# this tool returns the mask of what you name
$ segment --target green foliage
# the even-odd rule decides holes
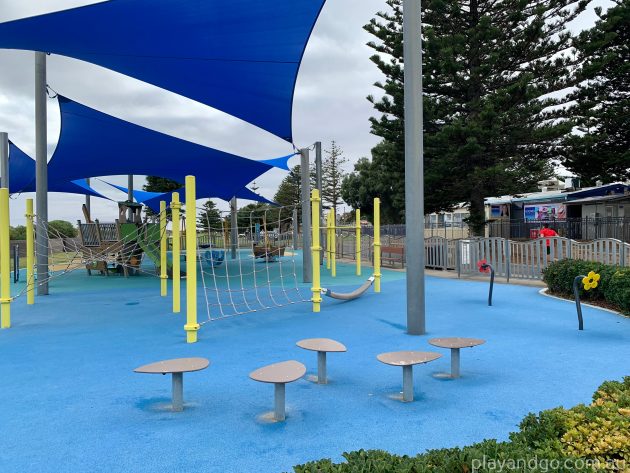
[[[217,231],[222,231],[222,226],[221,217],[220,213],[216,207],[216,204],[212,200],[208,199],[202,206],[199,210],[197,218],[197,228],[202,229],[206,231],[210,229]]]
[[[626,268],[618,268],[609,278],[604,288],[604,296],[606,300],[618,306],[621,310],[627,314],[630,314],[630,269]]]
[[[343,155],[343,151],[333,139],[329,150],[324,150],[325,156],[322,163],[322,201],[325,206],[327,204],[334,209],[336,216],[338,207],[343,203],[342,196],[342,183],[347,173],[344,171],[343,166],[347,162],[347,158]]]
[[[579,134],[568,135],[565,141],[561,160],[566,168],[580,176],[585,185],[593,185],[598,178],[608,182],[620,181],[630,178],[630,47],[630,2],[626,0],[616,0],[614,5],[604,13],[601,7],[595,9],[599,19],[592,29],[582,32],[574,43],[577,55],[581,63],[576,75],[582,82],[569,98],[574,101],[569,110],[569,115]]]
[[[614,305],[622,312],[630,315],[630,269],[593,262],[578,260],[564,259],[550,263],[543,271],[543,280],[547,285],[551,293],[566,297],[573,297],[573,280],[580,275],[586,275],[590,270],[600,274],[600,280],[597,288],[585,291],[579,283],[580,296],[581,300],[602,300]]]
[[[559,157],[560,138],[571,130],[571,123],[553,119],[552,107],[562,105],[557,93],[572,85],[573,77],[570,73],[574,60],[567,50],[572,40],[566,26],[583,10],[587,2],[582,0],[518,0],[462,2],[458,0],[428,0],[423,2],[424,142],[426,212],[446,210],[461,202],[469,202],[471,206],[471,222],[478,231],[484,219],[483,197],[487,196],[536,190],[536,180],[553,175],[552,160]],[[367,97],[380,116],[371,119],[372,133],[383,138],[383,144],[373,148],[370,165],[354,171],[365,180],[370,193],[381,196],[386,217],[392,221],[402,221],[404,216],[404,117],[402,23],[402,0],[387,0],[388,11],[380,12],[365,28],[376,39],[368,44],[376,53],[370,58],[383,74],[386,80],[375,84],[382,92],[381,98]],[[347,181],[347,191],[354,197],[369,194],[357,192],[357,179]]]
[[[291,169],[289,173],[282,181],[274,197],[275,202],[282,206],[301,206],[301,174],[300,165],[296,165]]]
[[[179,189],[183,187],[183,185],[173,180],[168,179],[157,176],[146,176],[146,183],[143,187],[143,190],[150,192],[170,192]]]
[[[48,222],[48,234],[49,238],[72,238],[77,236],[78,232],[76,228],[70,222],[62,220],[54,220]]]
[[[431,450],[413,457],[396,455],[380,450],[361,450],[343,454],[345,461],[336,465],[329,458],[293,467],[295,473],[426,473],[433,472],[456,473],[495,473],[499,471],[547,473],[566,473],[593,472],[592,468],[585,460],[601,462],[597,465],[603,469],[612,470],[630,462],[630,376],[621,381],[607,381],[599,387],[590,406],[579,405],[568,410],[561,407],[527,415],[520,424],[519,431],[511,434],[509,442],[485,440],[466,447]]]
[[[10,227],[10,240],[25,240],[26,238],[26,227],[22,225],[19,225],[15,227]]]
[[[143,189],[148,192],[156,192],[161,193],[174,191],[183,187],[183,185],[175,181],[157,176],[147,176]],[[149,207],[145,207],[146,215],[156,215]],[[171,219],[171,210],[170,207],[167,211],[167,218]],[[185,208],[180,208],[180,214],[181,216],[185,215]]]

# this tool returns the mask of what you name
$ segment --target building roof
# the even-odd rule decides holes
[[[600,196],[596,196],[588,197],[580,199],[568,201],[566,205],[574,205],[594,203],[605,202],[612,202],[628,200],[630,203],[630,194],[613,194],[615,195]]]
[[[630,190],[630,186],[626,184],[616,182],[599,186],[594,186],[571,191],[563,190],[557,190],[551,191],[526,193],[493,197],[488,197],[484,199],[486,205],[491,205],[512,203],[519,202],[577,202],[574,199],[595,197],[600,199],[611,193],[613,197],[623,195]]]

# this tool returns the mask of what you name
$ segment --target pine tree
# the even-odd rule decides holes
[[[561,104],[562,100],[548,95],[562,90],[572,84],[568,70],[575,60],[568,50],[572,39],[565,26],[586,7],[586,0],[426,0],[423,5],[425,180],[425,211],[445,210],[460,202],[470,202],[470,222],[477,231],[482,228],[484,217],[483,200],[485,196],[534,190],[537,181],[552,174],[551,160],[559,157],[561,138],[571,128],[566,122],[554,120],[549,108]],[[390,218],[404,219],[404,152],[402,0],[387,0],[391,12],[381,12],[364,28],[377,38],[369,44],[377,53],[371,59],[386,77],[385,82],[374,84],[384,92],[381,98],[368,97],[381,116],[371,120],[372,133],[383,137],[383,143],[373,149],[371,166],[363,166],[361,178],[369,182],[383,180],[379,190],[385,213]]]
[[[221,215],[217,208],[216,204],[212,200],[208,199],[199,210],[197,218],[197,227],[205,231],[212,230],[217,231],[221,231],[222,225]]]
[[[594,184],[597,179],[607,182],[630,179],[630,0],[615,0],[616,5],[604,13],[601,8],[595,9],[599,19],[593,28],[581,33],[575,43],[581,63],[577,75],[578,79],[582,81],[577,89],[570,97],[574,102],[569,111],[577,132],[566,137],[562,161],[566,168],[580,176],[583,184]]]
[[[343,155],[343,150],[332,140],[330,150],[324,150],[325,156],[322,162],[322,200],[324,204],[327,204],[333,208],[335,215],[337,215],[337,207],[343,203],[341,192],[342,184],[343,180],[348,173],[343,169],[343,165],[348,162],[347,158]]]
[[[145,185],[143,186],[143,190],[150,192],[170,192],[179,189],[183,187],[183,185],[173,180],[164,178],[157,176],[147,176]]]
[[[156,192],[161,193],[174,191],[183,187],[183,185],[173,180],[156,176],[146,176],[146,182],[143,186],[143,190],[149,192]],[[156,214],[148,206],[145,209],[147,216]],[[167,211],[167,218],[171,219],[171,210],[170,207]],[[180,211],[181,216],[185,214],[185,210],[183,207]]]
[[[301,206],[301,174],[300,165],[296,165],[291,169],[289,173],[282,181],[274,197],[275,202],[282,206]]]

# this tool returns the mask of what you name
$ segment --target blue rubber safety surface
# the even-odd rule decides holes
[[[171,314],[171,299],[159,297],[159,279],[91,276],[78,272],[52,282],[50,296],[37,298],[36,306],[26,306],[23,296],[12,305],[13,328],[0,331],[0,428],[2,435],[0,472],[284,472],[299,463],[326,457],[339,461],[343,451],[378,448],[401,454],[415,454],[430,448],[460,446],[487,438],[505,439],[527,412],[587,402],[601,381],[629,375],[626,361],[630,356],[630,319],[584,306],[585,330],[578,332],[574,304],[540,296],[537,288],[497,284],[492,308],[487,306],[487,283],[427,277],[427,336],[406,335],[405,274],[386,271],[381,294],[370,291],[356,301],[342,302],[324,298],[321,314],[313,314],[307,302],[212,322],[202,327],[197,344],[186,344],[184,334],[185,313]],[[273,405],[273,386],[252,381],[247,374],[263,365],[291,359],[305,363],[308,376],[286,387],[287,422],[275,423],[268,421]],[[170,413],[171,377],[132,373],[135,367],[164,358],[199,356],[212,360],[208,370],[184,375],[185,412]],[[399,402],[403,370],[377,362],[376,354],[397,350],[439,351],[445,357],[414,368],[415,402]],[[295,341],[312,337],[330,337],[345,343],[349,352],[328,355],[329,385],[318,385],[309,380],[316,370],[316,354],[296,348]],[[487,344],[461,351],[461,379],[449,380],[432,376],[450,368],[450,353],[427,344],[428,338],[447,336],[486,338]],[[323,283],[339,291],[355,289],[366,277],[352,277],[352,266],[340,265],[339,287],[327,277]],[[204,305],[199,305],[200,320],[204,318]]]

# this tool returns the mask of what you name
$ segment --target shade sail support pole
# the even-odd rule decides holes
[[[319,191],[320,200],[322,197],[322,178],[323,174],[322,151],[322,143],[319,141],[315,143],[315,152],[316,174],[316,187]],[[320,202],[319,211],[319,215],[320,237],[320,241],[323,240],[323,233],[324,231],[321,225],[323,218],[323,212],[321,203]],[[322,266],[324,258],[324,253],[320,252],[320,260],[319,262]]]
[[[0,132],[0,187],[9,189],[9,147],[8,134],[5,132]]]
[[[233,197],[230,201],[230,205],[231,231],[230,235],[231,253],[231,259],[237,259],[238,239],[238,232],[237,209],[237,198]]]
[[[405,152],[405,216],[406,230],[407,298],[407,333],[420,336],[426,332],[425,321],[424,244],[424,192],[422,82],[421,4],[420,0],[403,0],[404,85]]]
[[[301,189],[302,211],[302,247],[303,269],[303,282],[308,283],[312,282],[312,269],[311,236],[310,189],[310,170],[309,149],[305,148],[300,150],[301,162]]]
[[[36,232],[37,252],[37,295],[48,295],[49,291],[48,280],[48,262],[49,244],[47,231],[48,227],[48,187],[47,152],[47,104],[46,81],[46,52],[35,52],[35,133],[36,141],[35,145],[36,151],[36,200],[37,228]]]

